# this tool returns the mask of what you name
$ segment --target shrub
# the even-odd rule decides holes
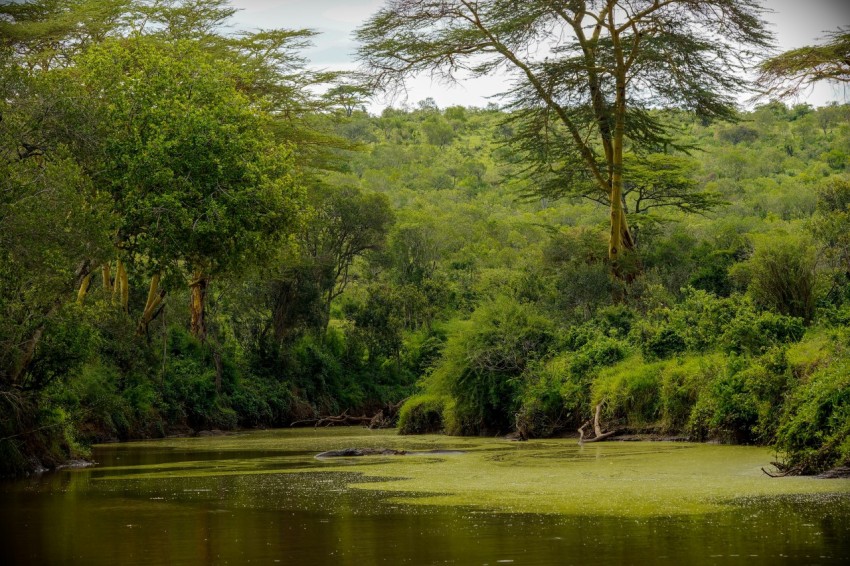
[[[684,352],[702,352],[719,349],[730,353],[759,355],[776,345],[799,341],[805,330],[803,320],[774,312],[758,310],[749,297],[736,295],[726,298],[718,298],[704,291],[686,289],[682,302],[671,308],[663,309],[636,325],[633,335],[637,338],[644,356],[650,359],[662,359]]]
[[[708,383],[718,375],[723,369],[723,357],[715,354],[704,356],[693,356],[668,362],[662,370],[660,395],[661,403],[661,429],[666,432],[677,433],[688,432],[688,424],[692,417]]]
[[[663,359],[675,354],[685,351],[686,347],[685,339],[676,329],[669,327],[664,327],[658,333],[651,337],[645,342],[644,349],[644,353],[649,356],[659,359]]]
[[[757,304],[789,316],[802,318],[805,323],[809,323],[814,317],[817,294],[817,253],[809,236],[782,234],[772,234],[755,240],[753,254],[747,261],[735,267],[735,272],[738,277],[748,281],[748,292]]]
[[[571,371],[572,354],[565,353],[544,362],[536,363],[527,373],[523,381],[523,389],[520,394],[521,406],[516,415],[516,428],[523,438],[537,438],[548,437],[566,428],[577,428],[585,417],[589,402],[589,378],[585,375],[579,376]]]
[[[444,413],[448,401],[445,397],[434,395],[423,394],[414,396],[407,400],[401,408],[399,414],[398,428],[400,434],[420,434],[440,432],[444,429]]]
[[[741,443],[750,443],[753,439],[753,428],[757,422],[758,414],[756,404],[747,387],[746,374],[741,372],[728,371],[720,374],[716,380],[712,383],[708,393],[712,401],[713,411],[707,424],[710,436]]]
[[[777,431],[776,447],[784,456],[786,470],[793,473],[816,473],[839,465],[850,466],[850,360],[843,358],[814,373],[808,382],[804,382],[796,388],[788,401]]]
[[[736,443],[772,443],[785,398],[791,384],[791,376],[783,348],[774,348],[758,358],[735,356],[730,358],[724,367],[716,366],[716,372],[698,398],[688,422],[690,433],[697,439],[715,438]]]
[[[802,319],[778,314],[771,312],[757,312],[751,309],[741,308],[719,336],[719,341],[728,352],[758,354],[767,350],[773,346],[780,344],[799,341],[803,336],[805,330]]]
[[[639,358],[631,358],[612,368],[603,370],[592,386],[592,404],[604,403],[606,413],[610,418],[624,419],[630,427],[644,427],[656,422],[660,415],[661,404],[660,400],[662,363],[645,363]]]
[[[426,381],[426,390],[431,393],[446,395],[455,401],[451,433],[478,434],[511,430],[514,424],[514,414],[519,407],[518,394],[527,368],[546,354],[555,337],[551,322],[528,305],[503,297],[482,305],[476,310],[469,321],[455,326],[447,341],[442,357]]]

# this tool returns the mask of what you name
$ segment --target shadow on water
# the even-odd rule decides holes
[[[95,451],[98,468],[66,471],[0,485],[0,556],[5,564],[238,564],[251,563],[368,565],[373,564],[778,564],[835,564],[850,558],[850,499],[846,493],[741,497],[713,513],[648,516],[595,515],[592,500],[584,513],[495,512],[472,505],[417,505],[421,493],[385,489],[381,470],[390,470],[396,461],[383,457],[353,466],[347,463],[316,467],[315,452],[302,449],[305,439],[299,437],[289,452],[284,441],[278,449],[238,449],[235,442],[216,450],[214,442],[173,445],[151,443],[101,447]],[[482,463],[500,455],[501,445],[485,445]],[[548,445],[531,450],[520,448],[535,458],[547,458]],[[438,466],[424,458],[404,461],[403,466]],[[503,454],[490,464],[500,466],[511,458]],[[317,439],[318,448],[327,448],[327,439]],[[846,491],[846,482],[835,487]]]

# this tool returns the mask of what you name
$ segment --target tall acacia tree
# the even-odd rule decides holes
[[[391,0],[358,30],[360,60],[369,68],[378,86],[398,85],[409,77],[426,71],[452,82],[460,76],[481,76],[507,71],[513,79],[513,87],[506,93],[521,123],[520,144],[532,161],[530,165],[538,174],[557,176],[561,183],[593,184],[610,207],[609,258],[616,276],[624,277],[621,260],[634,246],[623,205],[623,158],[627,148],[635,153],[669,143],[665,122],[649,110],[662,105],[690,110],[704,119],[734,119],[735,96],[747,87],[741,73],[757,53],[767,50],[772,42],[758,0]]]

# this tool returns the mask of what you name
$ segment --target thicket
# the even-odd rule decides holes
[[[720,194],[726,203],[701,216],[672,213],[638,216],[641,274],[622,292],[608,274],[601,210],[579,200],[566,203],[541,200],[515,208],[514,219],[524,213],[551,223],[549,233],[526,232],[523,257],[513,256],[509,265],[490,265],[479,255],[474,264],[481,284],[473,285],[470,313],[445,317],[446,341],[441,354],[419,383],[423,393],[408,400],[399,418],[402,432],[425,432],[440,428],[448,433],[485,434],[516,432],[523,438],[573,432],[601,402],[604,421],[613,429],[672,437],[774,445],[788,471],[809,473],[847,463],[846,403],[842,369],[847,359],[842,343],[848,283],[845,235],[849,184],[845,164],[830,157],[848,147],[847,107],[836,106],[817,109],[769,104],[746,115],[741,125],[702,125],[680,113],[669,116],[680,122],[683,139],[698,143],[705,150],[695,155],[694,178],[704,189]],[[500,142],[501,126],[496,126],[491,149],[495,167],[511,169]],[[443,262],[447,280],[459,280],[457,268],[469,269],[469,262]],[[779,140],[788,144],[780,161],[766,164],[760,156],[771,153]],[[522,178],[510,178],[510,187],[493,187],[493,196],[522,190]],[[505,352],[528,352],[521,363],[506,361]],[[447,213],[434,210],[428,221]],[[525,229],[543,225],[531,220]]]
[[[701,148],[691,156],[660,153],[630,163],[625,187],[638,254],[628,285],[612,280],[607,255],[605,207],[588,199],[517,199],[530,193],[524,164],[509,143],[514,135],[510,112],[496,107],[438,109],[432,100],[371,116],[361,109],[364,93],[338,78],[322,99],[305,87],[324,79],[299,66],[297,49],[306,36],[292,31],[232,37],[216,30],[229,17],[227,4],[211,2],[200,20],[211,27],[186,30],[166,5],[114,5],[124,19],[102,12],[105,28],[80,26],[85,1],[60,14],[6,6],[0,63],[0,474],[58,464],[92,442],[158,436],[216,428],[279,426],[332,414],[372,413],[406,398],[398,422],[403,433],[518,434],[526,438],[574,432],[600,402],[609,427],[681,437],[774,445],[790,471],[810,473],[850,462],[847,325],[850,320],[850,176],[850,107],[768,104],[742,114],[740,123],[705,124],[685,112],[662,112],[683,144]],[[162,102],[137,113],[129,83],[157,70],[188,70],[204,89],[188,92],[179,81],[144,91]],[[634,199],[655,187],[674,187],[705,205],[697,215],[670,208],[639,207]],[[110,92],[108,113],[93,93],[99,79]],[[197,106],[191,120],[174,122],[187,99]],[[209,119],[219,124],[210,148],[202,143]],[[133,17],[149,22],[141,40],[132,36]],[[191,169],[199,152],[217,174]],[[237,153],[227,153],[230,136],[240,141]],[[155,42],[157,48],[141,49],[134,41]],[[126,71],[124,84],[106,75]],[[41,25],[57,18],[69,27]]]

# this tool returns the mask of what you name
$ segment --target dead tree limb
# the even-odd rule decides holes
[[[315,427],[344,426],[366,426],[371,429],[382,428],[388,428],[394,425],[399,409],[407,399],[406,398],[396,403],[389,403],[373,415],[366,415],[365,413],[359,416],[348,415],[348,409],[339,415],[319,416],[315,418],[295,421],[290,424],[290,426],[306,425],[311,424]]]
[[[586,421],[578,430],[580,435],[579,444],[602,441],[616,434],[616,431],[602,432],[600,421],[602,407],[602,403],[598,403],[595,408],[595,413],[593,418]],[[594,437],[585,438],[585,429],[592,424],[593,426]]]

